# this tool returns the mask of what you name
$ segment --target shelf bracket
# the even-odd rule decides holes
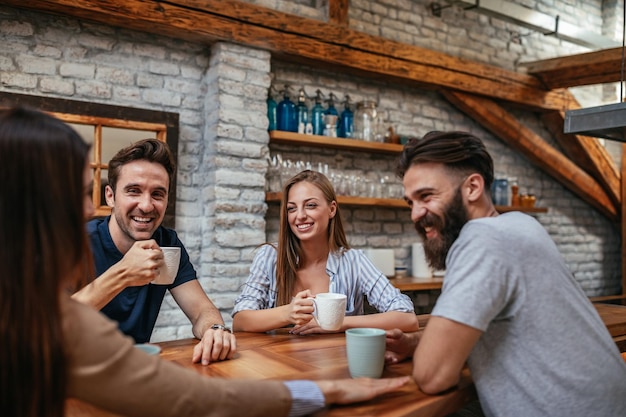
[[[438,17],[442,17],[442,10],[452,7],[451,3],[444,6],[443,6],[436,2],[430,3],[430,7],[432,15]]]

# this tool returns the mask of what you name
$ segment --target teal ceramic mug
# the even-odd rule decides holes
[[[346,330],[346,348],[348,363],[350,374],[353,378],[363,377],[380,378],[382,374],[384,366],[385,345],[386,339],[384,330],[373,328],[353,328]]]

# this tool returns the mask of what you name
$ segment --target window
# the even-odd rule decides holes
[[[92,145],[90,163],[94,173],[94,185],[93,200],[96,211],[94,216],[107,216],[111,211],[104,198],[104,189],[107,183],[108,162],[118,150],[140,139],[155,138],[167,142],[177,161],[178,127],[178,114],[165,112],[144,110],[132,108],[17,94],[0,93],[0,107],[22,105],[37,108],[50,113],[69,124],[80,133],[84,140]],[[175,181],[170,185],[169,201],[164,224],[169,227],[174,227],[176,186]]]
[[[93,199],[95,210],[95,216],[107,216],[111,211],[105,202],[104,189],[107,184],[108,168],[108,162],[118,150],[129,145],[135,141],[147,138],[156,138],[166,142],[166,126],[162,124],[146,123],[124,120],[53,113],[57,117],[66,122],[79,132],[85,141],[91,144],[90,165],[93,171],[94,184]]]

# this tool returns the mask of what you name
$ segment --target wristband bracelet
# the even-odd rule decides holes
[[[210,328],[214,330],[218,330],[219,329],[227,332],[232,333],[232,330],[224,325],[220,324],[212,324]]]

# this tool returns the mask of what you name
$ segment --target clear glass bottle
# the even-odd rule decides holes
[[[298,99],[298,103],[296,107],[297,130],[299,134],[300,133],[305,134],[306,126],[309,122],[309,110],[306,104],[306,96],[305,92],[302,87],[299,91]]]
[[[354,116],[354,134],[355,138],[367,141],[374,141],[375,139],[377,122],[377,104],[373,101],[362,101],[357,104],[356,112]]]

